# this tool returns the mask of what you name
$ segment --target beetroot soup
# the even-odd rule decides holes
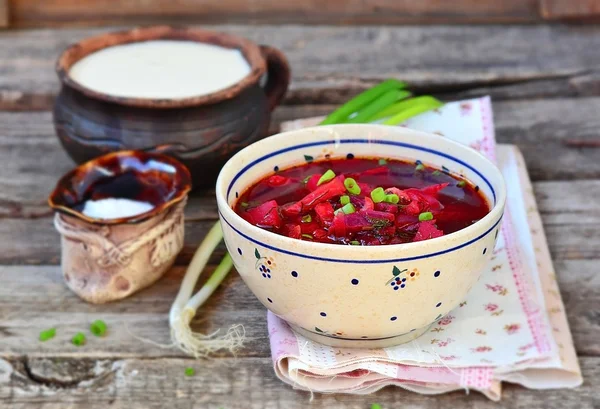
[[[435,169],[418,162],[408,162],[395,160],[352,158],[312,162],[280,171],[257,182],[241,195],[234,208],[239,215],[253,225],[292,238],[317,242],[356,245],[374,245],[397,244],[420,241],[438,237],[460,230],[478,221],[490,211],[489,205],[476,186],[444,169]]]

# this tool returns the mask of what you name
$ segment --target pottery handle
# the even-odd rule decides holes
[[[267,82],[264,89],[268,99],[269,108],[272,112],[281,101],[287,92],[290,80],[290,68],[287,59],[283,53],[277,49],[266,45],[260,45],[261,52],[263,55],[267,63]]]

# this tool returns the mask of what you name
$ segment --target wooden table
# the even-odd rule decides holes
[[[52,65],[60,50],[71,42],[107,29],[6,31],[0,36],[0,406],[15,408],[227,408],[303,408],[309,405],[310,393],[295,391],[275,378],[272,367],[265,323],[266,311],[234,273],[198,313],[206,321],[197,328],[209,329],[243,322],[250,340],[236,358],[225,355],[197,362],[174,349],[159,347],[142,339],[165,345],[170,342],[167,315],[185,268],[196,247],[217,216],[212,190],[194,195],[187,208],[185,247],[175,267],[157,284],[124,301],[100,306],[85,304],[64,286],[59,266],[60,246],[45,200],[58,177],[73,166],[54,137],[50,109],[58,87]],[[497,140],[518,145],[524,153],[531,174],[586,384],[576,390],[534,391],[506,384],[500,406],[475,393],[428,397],[389,387],[372,396],[316,395],[311,408],[367,408],[376,401],[386,408],[549,408],[600,408],[600,274],[600,95],[600,26],[538,26],[319,27],[283,26],[223,26],[217,27],[280,47],[289,57],[294,71],[292,88],[284,105],[275,112],[273,131],[282,120],[325,113],[358,91],[390,75],[410,82],[417,91],[432,93],[448,100],[487,94],[493,95]],[[89,337],[87,346],[77,348],[69,343],[71,335],[88,327],[93,319],[103,319],[111,327],[108,338]],[[37,340],[40,330],[55,326],[58,330],[56,339],[43,344]],[[194,377],[186,377],[183,370],[190,365],[198,370]],[[211,262],[217,262],[225,250],[221,246]]]

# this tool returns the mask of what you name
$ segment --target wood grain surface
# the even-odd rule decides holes
[[[125,2],[117,0],[94,1],[90,0],[13,0],[14,24],[19,27],[100,25],[105,24],[146,24],[172,22],[214,23],[219,22],[301,24],[363,24],[367,23],[386,24],[451,23],[530,22],[541,21],[538,0],[505,0],[501,1],[483,0],[456,0],[451,2],[434,0],[409,1],[385,0],[371,0],[357,1],[335,0],[321,1],[315,0],[293,1],[255,0],[251,2],[240,0],[205,0],[201,2],[190,0],[171,1],[167,0],[132,0]]]
[[[325,114],[350,96],[388,76],[409,80],[418,92],[432,92],[448,100],[492,94],[497,140],[518,145],[526,158],[585,381],[577,390],[534,391],[506,384],[501,403],[493,403],[477,393],[458,392],[436,397],[419,395],[392,387],[369,396],[323,395],[299,392],[277,380],[272,368],[265,321],[266,311],[236,274],[232,274],[200,310],[194,328],[207,331],[243,322],[249,341],[236,357],[222,355],[198,362],[169,347],[168,311],[190,257],[217,216],[212,189],[193,194],[186,211],[185,247],[174,268],[155,285],[121,302],[99,306],[85,304],[64,286],[59,265],[59,242],[45,201],[57,178],[73,166],[60,146],[52,128],[50,108],[58,88],[52,65],[61,48],[86,36],[113,29],[24,30],[3,32],[0,36],[0,299],[0,408],[63,409],[67,408],[118,409],[164,408],[253,409],[338,408],[365,409],[378,402],[385,408],[512,408],[525,409],[552,408],[595,409],[600,407],[600,286],[600,136],[600,56],[600,28],[593,26],[509,26],[350,27],[254,26],[231,25],[215,27],[280,47],[290,58],[294,72],[292,90],[284,105],[276,110],[270,132],[276,132],[280,121]],[[42,5],[30,0],[16,0],[17,7],[36,9],[42,24],[62,24],[59,14],[49,15],[53,7],[87,22],[94,14],[75,1],[51,0]],[[85,329],[93,319],[103,319],[110,325],[107,338],[90,338],[86,346],[78,349],[68,342],[73,333]],[[42,344],[36,341],[40,330],[50,326],[58,327],[56,339]],[[508,7],[533,7],[534,2],[496,2],[498,14]],[[222,245],[211,260],[205,279],[225,251]],[[105,13],[97,15],[97,21],[106,21],[112,2],[104,1]],[[405,7],[409,3],[381,1],[382,7]],[[165,3],[165,10],[177,11],[183,2]],[[194,366],[197,375],[186,378],[184,369]],[[354,12],[364,9],[366,3],[351,2]],[[123,5],[126,11],[142,4],[136,0]],[[259,19],[262,2],[255,2]],[[293,6],[281,3],[282,12]]]

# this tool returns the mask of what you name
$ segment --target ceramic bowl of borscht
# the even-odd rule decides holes
[[[491,257],[498,235],[505,206],[506,192],[502,174],[495,165],[473,149],[442,137],[405,128],[379,125],[349,124],[313,127],[278,134],[252,144],[232,157],[221,170],[215,190],[226,244],[238,273],[260,301],[272,312],[289,323],[296,332],[312,340],[332,346],[370,348],[397,345],[416,338],[465,299]]]

